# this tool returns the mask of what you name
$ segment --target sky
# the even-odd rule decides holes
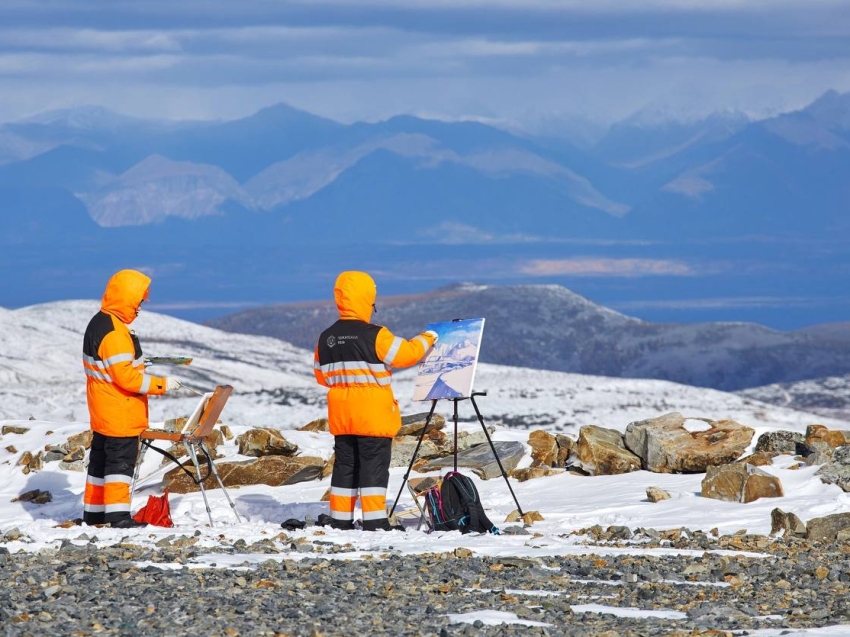
[[[844,0],[361,0],[279,1],[165,0],[4,0],[0,12],[0,122],[50,110],[96,103],[135,116],[177,119],[233,119],[280,101],[342,122],[380,120],[401,112],[449,119],[475,118],[535,131],[582,127],[588,131],[631,116],[690,119],[716,110],[740,111],[757,118],[804,106],[828,89],[850,91],[850,15]]]

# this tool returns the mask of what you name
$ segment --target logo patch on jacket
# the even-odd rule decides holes
[[[336,339],[334,335],[330,335],[327,339],[327,343],[328,347],[332,348],[334,347],[336,343]]]

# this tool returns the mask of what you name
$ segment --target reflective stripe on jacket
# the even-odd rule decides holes
[[[87,398],[92,430],[107,436],[120,437],[137,436],[148,427],[148,394],[160,395],[165,393],[165,378],[146,374],[140,343],[126,325],[136,318],[136,312],[148,290],[150,279],[139,271],[123,270],[113,276],[108,283],[103,297],[101,310],[90,320],[85,333],[83,347],[83,365],[86,376]]]
[[[314,373],[319,383],[330,388],[328,395],[328,416],[330,432],[334,435],[354,435],[384,437],[394,437],[401,426],[401,415],[391,387],[392,369],[409,367],[419,362],[433,344],[431,335],[421,334],[408,341],[393,335],[387,328],[369,323],[376,296],[376,286],[371,277],[364,272],[344,272],[337,278],[334,293],[340,319],[321,334],[314,355]]]

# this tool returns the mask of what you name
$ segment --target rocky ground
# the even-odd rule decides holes
[[[586,529],[585,536],[600,546],[619,545],[633,549],[656,547],[757,552],[771,557],[734,556],[705,552],[701,556],[595,555],[542,558],[480,558],[466,548],[442,555],[401,556],[388,553],[384,558],[349,561],[328,558],[346,548],[322,542],[320,530],[294,541],[282,534],[273,540],[208,549],[193,547],[191,536],[160,541],[156,547],[143,547],[127,542],[107,548],[98,547],[91,532],[89,543],[64,541],[58,550],[11,554],[0,544],[0,635],[224,635],[588,635],[614,637],[661,635],[722,635],[760,628],[810,627],[850,623],[850,572],[845,568],[850,547],[842,544],[820,544],[794,538],[777,540],[749,535],[715,537],[702,533],[645,531],[625,540],[627,529]],[[246,569],[179,568],[199,555],[212,553],[264,554],[269,558]],[[451,623],[449,615],[484,610],[506,611],[546,626]],[[582,603],[684,613],[682,619],[630,618],[574,610]],[[290,552],[301,559],[280,559]],[[171,570],[154,564],[178,566]]]

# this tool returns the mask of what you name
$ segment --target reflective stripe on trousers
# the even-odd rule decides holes
[[[345,435],[335,437],[335,455],[331,486],[330,514],[332,518],[346,521],[353,520],[356,498],[360,496],[363,521],[386,519],[386,494],[389,477],[392,439],[379,437]]]
[[[138,451],[139,437],[111,437],[94,432],[90,451],[88,471],[84,496],[83,519],[86,524],[99,524],[116,522],[130,516],[132,478]]]

